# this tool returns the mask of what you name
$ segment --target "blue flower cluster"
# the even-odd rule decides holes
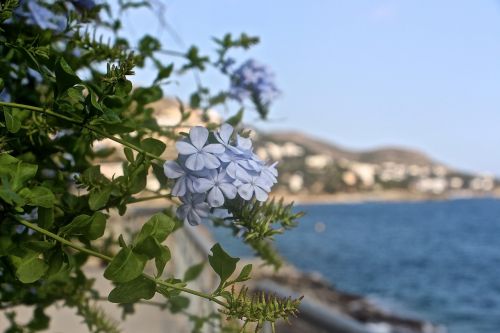
[[[229,69],[235,62],[231,59],[230,59],[223,63],[223,69],[227,72],[231,72],[231,85],[229,93],[231,97],[241,102],[247,98],[256,99],[265,105],[269,105],[274,99],[281,94],[274,81],[274,75],[268,67],[261,64],[252,59],[245,61],[240,67],[233,71]]]
[[[164,172],[167,177],[176,181],[171,193],[179,197],[182,203],[177,210],[177,217],[193,225],[199,224],[203,219],[209,218],[211,214],[217,217],[229,216],[227,210],[215,208],[223,207],[226,199],[234,199],[238,196],[245,200],[251,200],[255,196],[257,201],[266,201],[271,188],[277,181],[276,163],[267,165],[254,153],[251,140],[234,133],[234,128],[228,124],[223,124],[219,130],[212,133],[212,137],[206,128],[199,126],[191,128],[188,138],[179,141],[175,144],[179,154],[177,161],[167,161],[164,165]]]
[[[58,32],[62,32],[65,30],[67,23],[67,17],[61,14],[56,14],[47,7],[34,0],[22,0],[19,7],[16,9],[15,14],[19,17],[25,18],[28,25],[35,25],[45,30],[52,30]],[[96,6],[95,0],[72,0],[66,3],[70,9],[77,9],[90,10]]]

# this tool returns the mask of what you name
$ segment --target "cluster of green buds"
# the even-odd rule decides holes
[[[250,293],[248,287],[244,286],[236,293],[234,285],[229,292],[225,292],[220,295],[226,298],[228,307],[220,310],[229,319],[239,319],[243,321],[245,326],[251,323],[257,323],[256,332],[262,326],[264,322],[270,322],[272,326],[280,319],[288,322],[290,316],[297,316],[299,304],[303,297],[292,299],[291,297],[285,298],[280,298],[275,295],[267,294],[263,292],[255,293]]]

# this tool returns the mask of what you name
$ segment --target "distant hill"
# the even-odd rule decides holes
[[[395,191],[402,193],[430,196],[464,195],[492,193],[500,184],[493,176],[460,172],[456,169],[445,165],[417,150],[397,147],[385,147],[377,149],[361,151],[351,150],[297,131],[266,133],[255,131],[255,152],[266,160],[279,161],[279,181],[276,187],[279,192],[312,197],[325,194],[364,193]]]
[[[416,150],[397,147],[386,147],[378,149],[359,151],[349,150],[334,144],[308,135],[300,132],[292,131],[269,133],[262,133],[258,136],[262,142],[269,141],[277,143],[293,142],[298,144],[307,149],[309,153],[318,154],[328,154],[335,159],[343,158],[349,160],[366,163],[380,164],[384,162],[391,162],[405,164],[409,165],[413,164],[418,165],[436,165],[438,163],[425,154]]]

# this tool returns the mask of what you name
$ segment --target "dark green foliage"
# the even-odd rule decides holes
[[[244,34],[235,39],[229,35],[216,42],[218,47],[214,62],[194,45],[184,52],[164,50],[159,40],[152,36],[145,36],[134,46],[122,37],[121,24],[106,2],[88,10],[78,8],[69,12],[65,1],[38,2],[55,15],[62,15],[68,20],[65,28],[61,31],[36,25],[15,13],[19,1],[7,0],[0,3],[0,93],[7,92],[9,97],[0,100],[0,301],[10,325],[10,332],[31,332],[50,329],[50,321],[44,310],[56,302],[75,309],[91,332],[119,332],[116,323],[108,319],[97,303],[103,299],[93,288],[93,279],[87,277],[83,268],[91,255],[109,263],[103,275],[116,285],[108,296],[109,301],[122,304],[125,314],[133,312],[133,303],[152,298],[156,291],[168,298],[164,308],[174,313],[186,313],[190,301],[181,293],[186,293],[186,282],[199,278],[203,270],[203,263],[189,267],[182,279],[174,277],[165,278],[163,273],[173,254],[164,243],[169,235],[182,226],[172,212],[172,198],[161,191],[151,195],[165,198],[165,211],[151,216],[136,235],[130,232],[124,237],[116,237],[106,230],[113,214],[125,215],[130,204],[148,199],[147,178],[150,173],[157,178],[163,190],[169,190],[173,184],[164,176],[162,155],[179,135],[179,130],[195,112],[179,103],[180,122],[172,127],[158,125],[150,103],[160,101],[167,93],[168,83],[194,70],[197,76],[209,67],[217,68],[232,48],[248,48],[259,41]],[[267,240],[278,231],[263,226],[280,224],[282,229],[292,225],[293,218],[280,208],[267,206],[256,208],[254,204],[249,207],[239,207],[238,225],[246,226],[256,222],[244,239],[251,244]],[[230,257],[220,246],[214,246],[208,262],[222,280],[214,295],[201,295],[212,300],[226,292],[228,287],[248,279],[252,266],[245,266],[239,273],[235,274],[237,258]],[[206,119],[206,110],[226,104],[228,94],[224,91],[213,92],[198,81],[196,91],[183,97],[202,110],[201,119]],[[123,146],[122,175],[109,177],[101,172],[100,163],[118,160],[121,148],[97,148],[105,138]],[[139,88],[130,79],[135,70],[152,64],[156,70],[151,83]],[[28,324],[19,324],[10,309],[21,305],[33,306],[34,316]],[[154,3],[119,0],[121,10],[145,7],[154,9]],[[198,332],[206,322],[217,320],[217,316],[190,316]],[[155,277],[144,274],[144,267],[149,262],[156,267]],[[243,108],[228,121],[235,125],[243,120]],[[105,40],[97,31],[112,31],[112,38]],[[213,129],[218,124],[206,124]],[[229,280],[234,272],[236,279]]]

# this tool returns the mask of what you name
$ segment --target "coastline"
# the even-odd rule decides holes
[[[298,205],[340,204],[353,204],[379,202],[412,202],[435,201],[441,201],[461,199],[472,199],[485,198],[500,199],[500,190],[489,192],[455,191],[437,195],[433,194],[418,193],[400,190],[386,190],[384,191],[361,192],[326,194],[294,194],[279,192],[273,193],[273,197],[277,199],[283,197],[286,203],[294,203]]]

